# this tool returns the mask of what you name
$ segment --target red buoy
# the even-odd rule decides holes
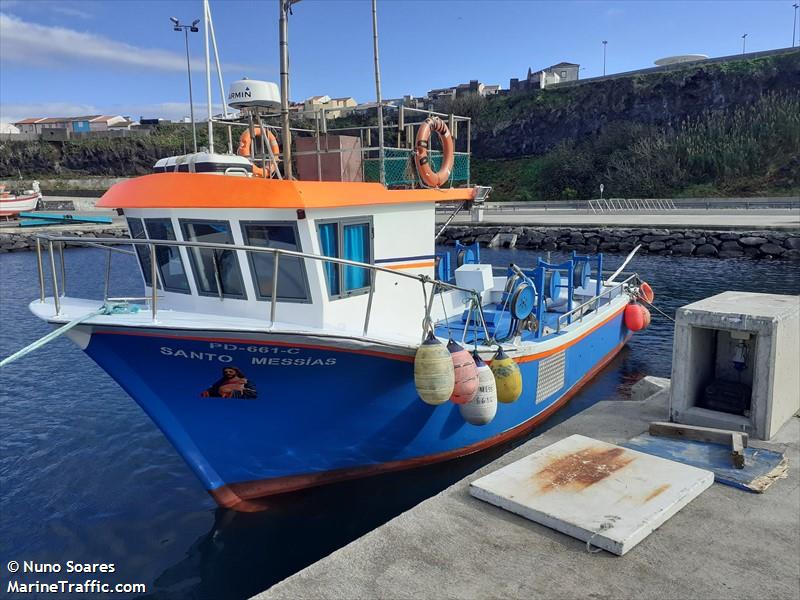
[[[654,292],[651,286],[646,282],[642,282],[640,286],[639,291],[640,297],[648,303],[652,304],[654,300]]]
[[[635,332],[640,331],[648,327],[650,323],[651,317],[649,310],[642,305],[631,303],[625,308],[624,315],[624,323],[628,329]]]

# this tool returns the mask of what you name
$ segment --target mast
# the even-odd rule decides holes
[[[282,145],[285,178],[290,180],[294,177],[291,160],[291,137],[289,115],[289,70],[288,47],[288,11],[292,3],[299,0],[279,0],[279,20],[280,66],[281,108],[282,132]]]
[[[379,59],[378,33],[377,14],[377,0],[372,0],[372,16],[373,38],[374,63],[376,94],[378,128],[379,162],[380,183],[385,185],[384,138],[384,133],[382,103],[381,85]]]
[[[210,10],[208,4],[208,0],[204,0],[204,27],[205,49],[206,84],[207,90],[207,114],[208,136],[208,152],[214,153],[213,128],[213,124],[212,120],[213,116],[212,99],[211,71],[210,60],[209,35],[209,18]]]
[[[228,108],[224,86],[220,60],[213,21],[210,9],[210,5],[206,3],[207,15],[209,24],[211,40],[214,53],[217,74],[221,100],[222,104],[223,114],[226,119],[229,117]],[[228,129],[228,153],[233,153],[232,144],[231,128],[229,124]]]

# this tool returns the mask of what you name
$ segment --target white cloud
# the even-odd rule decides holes
[[[92,33],[81,32],[63,27],[43,25],[27,21],[6,13],[0,13],[0,62],[18,66],[57,66],[62,68],[70,64],[100,63],[109,64],[121,68],[155,69],[165,71],[183,71],[186,67],[185,56],[181,53],[172,52],[159,49],[139,47]],[[252,67],[230,64],[223,65],[224,69],[238,73],[263,71]],[[194,58],[194,66],[199,67],[203,62]]]
[[[66,4],[62,2],[57,2],[48,7],[51,11],[67,16],[75,17],[83,19],[87,19],[94,18],[92,14],[77,7]]]
[[[150,118],[181,119],[190,115],[189,102],[170,102],[147,104],[138,103],[97,105],[93,104],[54,102],[44,102],[42,103],[12,103],[0,104],[0,121],[12,123],[26,118],[41,117],[73,116],[99,114],[127,115],[138,121],[139,117]],[[203,120],[207,113],[206,104],[195,103],[195,116],[198,121]],[[220,104],[212,104],[213,114],[218,114],[223,110]]]

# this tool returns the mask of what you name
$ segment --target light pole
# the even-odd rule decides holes
[[[185,35],[185,43],[187,63],[187,69],[189,88],[190,112],[190,117],[192,126],[193,142],[193,151],[197,153],[197,141],[195,121],[193,106],[192,82],[190,60],[188,37],[188,32],[198,32],[200,28],[196,27],[200,20],[196,19],[189,25],[181,25],[178,19],[174,17],[169,17],[173,24],[173,29],[178,32],[183,31]]]
[[[797,21],[798,11],[800,4],[796,3],[792,5],[794,9],[793,22],[792,47],[795,47],[795,41]]]
[[[607,40],[603,40],[602,42],[603,46],[603,76],[607,75],[606,74],[606,56]]]
[[[745,33],[741,36],[743,41],[742,48],[742,54],[745,54],[746,50],[746,39],[748,35],[749,34]]]

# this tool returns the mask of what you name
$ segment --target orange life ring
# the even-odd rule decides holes
[[[650,304],[654,301],[654,292],[651,287],[647,282],[642,282],[639,288],[639,293],[640,297]]]
[[[450,179],[454,163],[454,141],[446,123],[438,117],[429,117],[419,126],[415,144],[415,162],[418,173],[424,184],[430,187],[440,187]],[[438,134],[443,148],[443,157],[441,167],[436,173],[432,170],[429,158],[429,142],[432,130]]]
[[[240,141],[237,153],[239,156],[250,157],[252,140],[249,127],[240,135]],[[273,154],[277,160],[280,153],[280,148],[274,135],[271,131],[267,129],[267,139]],[[255,176],[264,177],[265,173],[263,168],[253,164],[252,171]],[[275,162],[270,161],[269,177],[276,172],[277,167]],[[262,131],[260,127],[254,127],[254,137],[262,136]]]

